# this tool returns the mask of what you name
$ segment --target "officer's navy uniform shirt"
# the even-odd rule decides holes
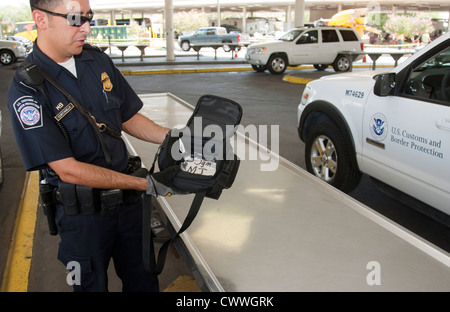
[[[45,168],[47,163],[69,157],[73,157],[80,161],[108,168],[100,140],[95,131],[84,116],[73,106],[63,94],[47,81],[44,82],[47,97],[40,92],[24,83],[17,72],[10,86],[8,93],[8,105],[12,119],[13,127],[26,170],[30,171]],[[95,48],[86,45],[81,54],[75,57],[77,77],[45,55],[35,43],[33,51],[25,61],[37,64],[69,92],[86,109],[95,117],[98,123],[103,123],[120,133],[122,129],[122,123],[128,120],[142,108],[142,102],[106,54]],[[121,172],[126,169],[128,157],[126,146],[122,139],[118,139],[102,132],[105,142],[112,159],[112,165],[110,169]],[[69,143],[56,123],[56,118],[60,120],[70,137]]]

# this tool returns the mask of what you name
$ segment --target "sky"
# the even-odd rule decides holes
[[[0,0],[0,7],[1,7],[9,5],[14,6],[21,6],[23,4],[29,4],[29,0],[13,0],[15,1],[7,0]]]

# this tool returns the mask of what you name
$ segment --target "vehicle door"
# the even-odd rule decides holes
[[[337,33],[336,29],[322,29],[321,31],[322,37],[321,35],[322,42],[320,51],[321,63],[325,64],[329,64],[333,63],[337,56],[338,52],[343,50],[342,44]]]
[[[363,145],[361,166],[362,171],[439,209],[450,215],[450,207],[447,203],[450,199],[450,66],[450,48],[447,41],[447,47],[437,53],[435,48],[417,60],[396,75],[394,95],[378,96],[372,93],[368,95],[368,99],[363,121]]]
[[[194,44],[201,44],[205,43],[205,39],[207,30],[205,29],[198,29],[191,37],[191,43]]]
[[[295,41],[290,55],[294,58],[288,62],[291,64],[299,65],[302,64],[315,64],[322,63],[318,60],[318,56],[320,52],[319,45],[319,32],[316,28],[311,30],[307,30],[300,35]]]
[[[204,38],[203,43],[208,44],[215,44],[219,42],[220,42],[219,37],[216,30],[213,28],[209,29],[207,29],[203,38]]]

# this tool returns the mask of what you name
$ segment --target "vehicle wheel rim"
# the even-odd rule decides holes
[[[342,71],[344,71],[348,69],[349,67],[349,60],[347,58],[343,57],[344,58],[340,58],[338,62],[338,68]]]
[[[336,174],[337,168],[337,160],[338,158],[334,144],[327,136],[321,135],[316,138],[311,148],[311,164],[314,174],[318,177],[327,182],[331,182],[334,178]]]
[[[1,62],[4,64],[8,64],[11,63],[12,60],[10,55],[8,53],[4,53],[3,55],[2,53],[0,60],[1,58]]]
[[[285,63],[283,59],[281,58],[275,58],[274,60],[273,58],[272,64],[271,64],[274,71],[279,72],[283,71],[285,67]]]
[[[184,50],[185,51],[190,49],[188,48],[190,48],[188,43],[184,42],[182,45],[182,50]]]

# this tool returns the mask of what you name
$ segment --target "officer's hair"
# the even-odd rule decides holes
[[[64,0],[30,0],[30,5],[32,12],[33,10],[33,8],[40,8],[48,10],[50,10],[52,9],[63,1]]]

